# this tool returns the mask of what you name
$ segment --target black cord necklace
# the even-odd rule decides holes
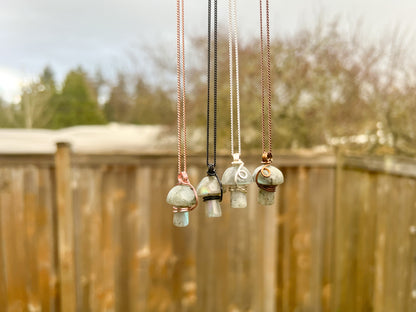
[[[219,204],[222,200],[223,194],[223,188],[219,178],[216,172],[216,154],[217,132],[217,115],[218,111],[217,98],[217,79],[218,73],[217,69],[218,31],[218,19],[217,0],[214,0],[214,26],[213,33],[214,37],[213,44],[214,53],[213,68],[213,117],[212,115],[213,123],[213,150],[212,161],[210,161],[210,128],[211,118],[210,114],[211,82],[211,37],[212,27],[211,23],[212,15],[212,9],[211,0],[208,0],[208,42],[207,51],[208,53],[207,62],[207,118],[206,122],[207,128],[206,164],[208,168],[206,177],[202,179],[197,188],[198,196],[201,196],[206,204],[206,213],[208,217],[221,217],[221,209]]]
[[[207,118],[206,126],[207,124],[206,159],[206,163],[208,167],[213,166],[215,169],[216,163],[216,150],[217,128],[217,14],[217,0],[214,0],[214,61],[213,68],[214,66],[213,97],[213,139],[213,161],[211,164],[209,160],[210,148],[210,106],[211,78],[211,31],[211,10],[212,12],[211,4],[211,0],[208,0],[208,29],[207,62]]]

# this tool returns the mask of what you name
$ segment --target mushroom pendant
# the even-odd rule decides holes
[[[248,169],[244,167],[244,163],[240,159],[240,154],[238,153],[233,154],[233,159],[232,166],[226,169],[222,177],[222,183],[226,191],[229,190],[231,194],[230,193],[231,208],[247,208],[247,199],[246,197],[248,186],[253,180],[253,179]]]
[[[259,187],[259,191],[257,200],[259,204],[267,206],[268,205],[272,205],[274,202],[276,187],[284,182],[284,177],[281,171],[277,168],[271,165],[272,157],[270,153],[264,153],[262,157],[262,165],[258,167],[254,170],[253,176],[254,180]]]
[[[222,201],[223,191],[222,185],[216,173],[213,165],[209,165],[209,168],[207,173],[208,175],[202,179],[197,187],[197,195],[202,198],[205,204],[205,208],[206,216],[212,218],[217,217],[221,217],[222,213],[220,203]]]
[[[195,189],[189,181],[188,177],[186,172],[181,172],[178,176],[178,184],[173,187],[169,192],[166,200],[168,204],[173,205],[173,224],[177,227],[184,227],[188,226],[189,222],[189,212],[193,210],[198,204],[198,200],[197,195]]]

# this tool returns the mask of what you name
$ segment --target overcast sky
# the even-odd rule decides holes
[[[68,70],[80,65],[92,72],[101,67],[105,75],[110,76],[130,63],[125,61],[129,55],[135,55],[140,59],[142,47],[163,43],[171,53],[174,62],[175,44],[176,1],[170,0],[0,0],[0,96],[10,101],[17,96],[21,84],[28,81],[41,72],[45,65],[51,65],[59,82]],[[293,33],[297,28],[313,25],[319,15],[324,15],[327,19],[338,15],[347,28],[359,20],[363,21],[365,32],[372,36],[376,36],[397,26],[410,33],[416,33],[416,0],[270,0],[272,25],[272,31],[287,34]],[[195,0],[185,0],[186,29],[187,35],[206,34],[206,14],[207,1]],[[258,0],[237,0],[240,35],[245,38],[258,34]],[[227,0],[219,0],[219,9],[220,19],[225,21],[227,4]]]

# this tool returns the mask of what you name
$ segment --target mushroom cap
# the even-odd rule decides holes
[[[216,177],[214,176],[207,176],[202,179],[198,185],[196,190],[198,196],[203,197],[209,195],[219,195],[221,192],[221,187]]]
[[[258,183],[264,185],[278,185],[283,183],[284,181],[284,177],[282,172],[277,168],[271,165],[267,166],[267,169],[271,170],[270,171],[270,175],[269,177],[265,177],[260,173],[258,177]],[[255,182],[256,180],[256,176],[258,172],[262,169],[264,165],[261,165],[255,169],[253,173],[253,178]]]
[[[169,192],[166,200],[168,204],[178,207],[189,207],[193,206],[196,202],[196,198],[194,192],[190,186],[186,185],[175,185]]]
[[[222,177],[222,184],[225,186],[247,185],[253,181],[251,174],[247,168],[243,166],[241,169],[240,174],[236,177],[237,172],[240,165],[236,164],[226,169]]]

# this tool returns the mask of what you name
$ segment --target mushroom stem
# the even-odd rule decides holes
[[[173,224],[177,227],[185,227],[189,225],[189,212],[174,212],[173,215]]]
[[[231,207],[234,208],[245,208],[247,207],[247,203],[246,192],[243,192],[236,190],[229,192],[231,193],[230,198],[231,196]]]
[[[275,196],[275,192],[270,192],[260,189],[259,188],[259,192],[257,200],[259,204],[266,206],[273,205]]]
[[[205,206],[206,216],[211,218],[220,217],[221,217],[222,213],[220,205],[219,200],[207,200],[209,201],[205,201]]]

